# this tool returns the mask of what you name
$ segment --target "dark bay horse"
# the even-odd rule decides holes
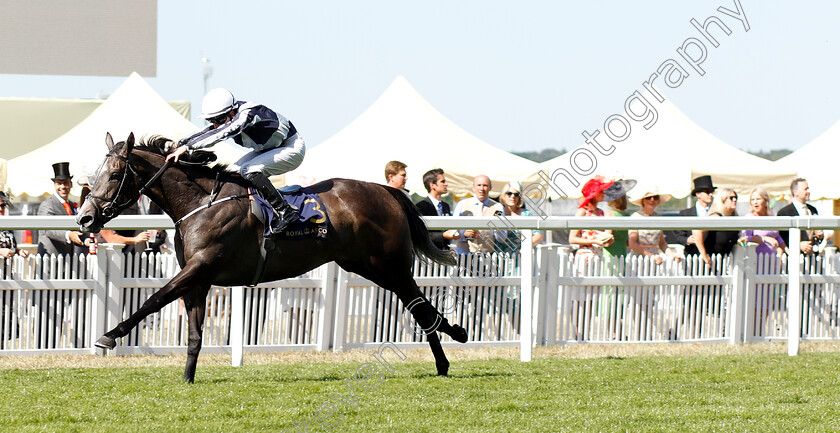
[[[297,276],[332,260],[347,271],[356,273],[395,293],[405,306],[411,304],[410,311],[419,327],[428,331],[427,338],[435,358],[438,375],[447,375],[449,365],[435,329],[462,343],[467,341],[467,333],[462,327],[450,324],[423,296],[412,276],[413,254],[444,264],[455,265],[452,254],[437,249],[430,241],[427,230],[414,205],[401,191],[383,185],[344,179],[331,179],[312,186],[322,200],[330,220],[326,237],[301,240],[275,240],[276,247],[266,255],[264,275],[260,281],[272,281]],[[124,336],[142,320],[178,298],[183,298],[188,315],[189,339],[184,381],[193,382],[201,345],[207,295],[211,285],[228,286],[251,285],[257,271],[264,225],[251,212],[248,197],[226,201],[195,213],[177,225],[175,240],[176,255],[182,270],[124,321],[97,340],[96,346],[112,350],[116,345],[116,339]],[[164,161],[172,142],[165,137],[153,136],[135,145],[133,133],[123,142],[115,143],[109,133],[106,138],[108,152],[96,177],[93,188],[76,220],[83,232],[95,232],[144,194],[157,204],[175,221],[211,201],[211,191],[221,197],[247,196],[246,182],[237,176],[222,173],[220,185],[216,183],[216,173],[205,167],[168,166]]]

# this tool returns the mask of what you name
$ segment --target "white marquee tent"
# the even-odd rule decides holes
[[[497,193],[508,181],[520,179],[522,175],[535,171],[537,164],[497,148],[471,135],[449,120],[422,98],[406,79],[400,75],[372,106],[342,130],[319,145],[307,149],[306,158],[300,167],[286,175],[286,182],[306,184],[334,177],[340,177],[384,183],[384,167],[389,160],[398,160],[408,165],[407,189],[425,194],[421,176],[431,168],[442,168],[446,174],[450,192],[459,197],[471,193],[473,177],[484,174],[490,177]]]
[[[639,180],[639,185],[629,194],[631,198],[647,186],[657,186],[661,192],[680,198],[688,196],[692,188],[692,179],[701,175],[711,175],[715,186],[732,188],[742,195],[748,194],[754,186],[763,186],[773,196],[778,197],[784,194],[796,172],[780,170],[773,162],[744,152],[722,141],[695,123],[683,113],[667,98],[660,104],[651,94],[643,94],[656,110],[658,119],[649,129],[645,129],[642,122],[631,122],[631,130],[628,139],[614,145],[614,153],[605,155],[593,145],[585,144],[576,149],[587,149],[595,158],[595,169],[587,176],[581,176],[571,165],[573,156],[579,172],[592,168],[591,160],[583,150],[573,151],[540,164],[540,169],[548,178],[553,177],[553,182],[570,198],[580,197],[580,189],[587,180],[596,174],[610,178],[619,177]],[[577,188],[563,176],[557,176],[557,169],[566,169],[578,183]],[[602,148],[609,148],[611,141],[602,132],[597,138]],[[527,178],[532,182],[539,182],[539,176],[532,175]],[[561,195],[549,187],[550,194],[555,198]],[[637,113],[644,113],[640,106],[633,109]],[[616,125],[616,132],[620,133],[623,129]]]
[[[837,122],[822,134],[806,145],[775,163],[779,170],[791,171],[808,180],[812,200],[829,199],[840,199],[840,178],[837,172],[837,161],[835,157],[838,153],[838,143],[840,143],[840,122]]]
[[[144,134],[161,134],[177,138],[199,129],[175,110],[137,73],[132,73],[106,101],[75,127],[50,143],[30,152],[8,161],[8,188],[14,196],[28,195],[33,197],[54,193],[52,163],[69,161],[71,173],[75,176],[97,169],[106,154],[105,138],[106,132],[110,132],[116,141],[123,141],[132,131],[138,139]]]

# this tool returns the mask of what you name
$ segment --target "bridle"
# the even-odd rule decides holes
[[[128,157],[109,152],[106,157],[113,157],[121,161],[125,164],[119,186],[111,198],[107,198],[88,193],[88,197],[100,200],[109,204],[103,207],[101,212],[104,217],[110,219],[114,217],[124,210],[131,206],[155,181],[157,181],[170,164],[170,161],[167,160],[155,174],[150,179],[145,185],[138,190],[138,194],[133,198],[121,204],[115,202],[120,195],[125,185],[129,171],[137,178],[138,174],[131,166]]]

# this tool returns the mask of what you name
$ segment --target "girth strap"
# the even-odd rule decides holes
[[[259,250],[260,254],[258,258],[257,268],[254,276],[253,280],[250,285],[252,286],[256,285],[260,283],[265,273],[266,267],[266,258],[267,254],[275,248],[274,242],[271,238],[263,237]]]

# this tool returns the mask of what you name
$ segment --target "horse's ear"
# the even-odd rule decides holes
[[[112,150],[114,146],[114,142],[112,137],[110,133],[108,132],[106,132],[106,136],[105,141],[106,145],[108,148],[109,152],[112,151]]]
[[[135,143],[135,140],[133,132],[131,132],[126,140],[126,155],[130,154],[132,150]]]

